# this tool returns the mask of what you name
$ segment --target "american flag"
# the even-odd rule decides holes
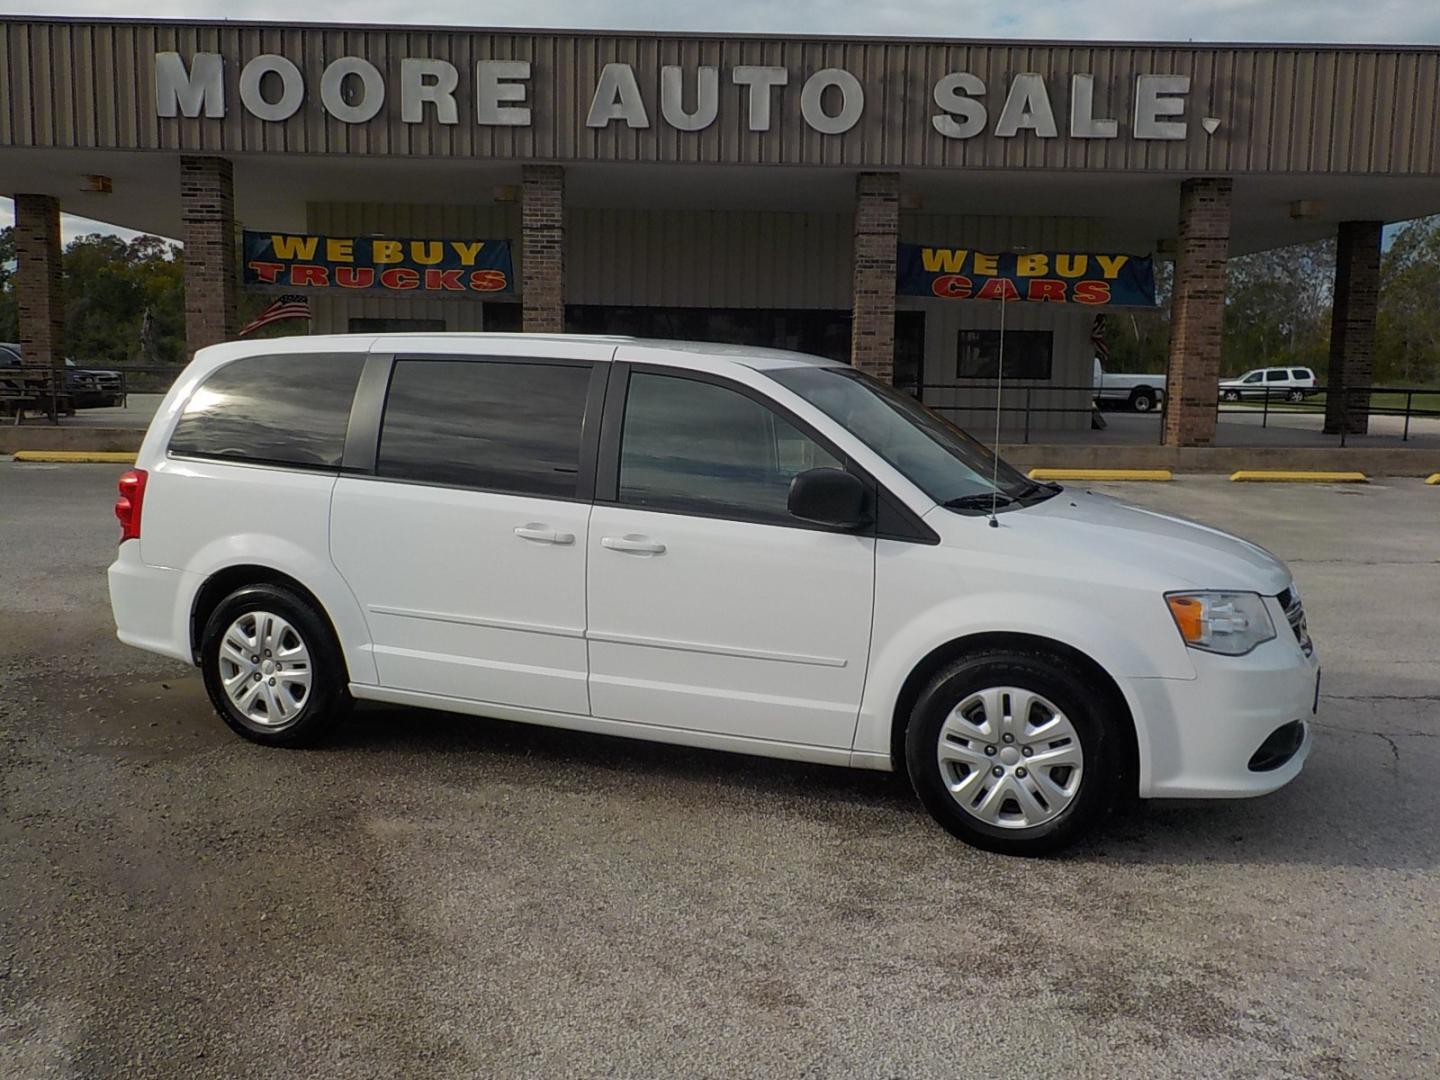
[[[289,319],[311,319],[311,314],[308,297],[298,294],[288,294],[279,297],[254,319],[239,331],[239,336],[243,337],[261,328],[273,323]]]
[[[1095,356],[1103,362],[1108,361],[1111,353],[1106,338],[1106,316],[1098,313],[1094,318],[1091,333],[1091,340],[1094,350]]]

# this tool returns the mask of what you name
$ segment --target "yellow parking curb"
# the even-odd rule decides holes
[[[134,464],[137,455],[132,452],[51,451],[22,451],[13,453],[13,460],[19,462],[44,463],[97,463]]]
[[[1037,480],[1108,481],[1169,481],[1174,478],[1170,469],[1087,469],[1065,468],[1033,468],[1027,474],[1030,479]]]
[[[1230,475],[1230,481],[1251,482],[1332,483],[1368,483],[1368,477],[1362,472],[1262,470],[1239,470]]]
[[[1440,485],[1440,472],[1438,472],[1428,476],[1424,482],[1428,485]]]

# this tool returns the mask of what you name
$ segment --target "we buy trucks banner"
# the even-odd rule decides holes
[[[989,253],[963,248],[937,247],[900,243],[897,255],[897,293],[901,295],[948,299],[1000,300],[1124,306],[1153,306],[1155,302],[1153,259],[1134,255],[1072,252],[1013,252]]]
[[[389,292],[411,292],[432,295],[505,292],[514,289],[510,241],[466,238],[432,239],[408,239],[384,237],[335,237],[245,230],[243,237],[244,257],[243,284],[302,289],[362,290]]]

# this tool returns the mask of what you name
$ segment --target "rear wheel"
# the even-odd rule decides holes
[[[270,745],[297,746],[318,742],[349,710],[348,678],[340,649],[323,617],[307,601],[291,590],[274,584],[258,584],[240,588],[222,600],[208,619],[201,641],[201,669],[212,705],[231,728],[246,739]]]
[[[1062,849],[1089,831],[1107,812],[1119,791],[1123,757],[1118,717],[1110,695],[1065,658],[1044,652],[997,650],[974,654],[952,663],[934,678],[915,706],[906,733],[906,761],[911,781],[925,806],[944,828],[974,846],[1004,854],[1041,855]]]
[[[1154,408],[1156,400],[1155,392],[1146,386],[1134,389],[1130,396],[1130,406],[1133,411],[1146,414]]]
[[[1296,403],[1303,402],[1305,395],[1301,389],[1292,389],[1287,393],[1286,397],[1289,402]]]

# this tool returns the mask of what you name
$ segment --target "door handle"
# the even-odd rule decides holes
[[[638,534],[628,534],[620,537],[605,536],[601,541],[603,547],[612,550],[629,553],[651,555],[665,554],[666,549],[665,545]]]
[[[566,545],[573,544],[575,539],[574,534],[569,532],[560,532],[541,523],[528,523],[524,525],[515,527],[513,531],[516,536],[530,541],[560,545]]]

